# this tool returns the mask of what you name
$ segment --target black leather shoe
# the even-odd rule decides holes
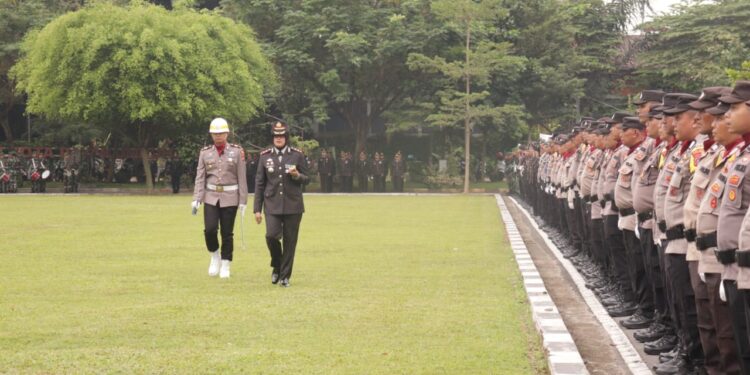
[[[280,283],[281,287],[287,288],[291,286],[290,285],[289,279],[282,279]]]
[[[651,355],[657,355],[669,352],[675,348],[677,344],[678,340],[676,336],[672,335],[666,335],[658,340],[644,345],[644,353]]]
[[[679,349],[680,351],[681,344],[678,339],[678,342],[673,349],[667,352],[663,353],[659,355],[659,361],[660,363],[664,363],[672,360],[672,359],[679,354]]]
[[[660,323],[656,322],[651,324],[647,329],[643,329],[635,332],[633,337],[638,341],[642,343],[654,342],[670,332],[670,329]]]
[[[643,316],[640,312],[636,312],[635,314],[619,323],[626,329],[640,329],[649,327],[653,320],[652,318],[647,317]]]
[[[685,360],[684,356],[676,356],[673,360],[663,363],[656,367],[655,372],[658,375],[688,374],[691,370],[691,366],[689,362]]]
[[[625,302],[622,296],[618,295],[608,295],[610,296],[603,297],[601,300],[601,304],[606,307],[609,307],[621,305]]]
[[[634,314],[637,309],[636,305],[632,303],[623,303],[623,304],[611,306],[607,309],[608,314],[612,317],[624,317],[629,316]]]
[[[277,284],[279,280],[279,276],[278,272],[274,272],[273,271],[271,280],[272,284]]]

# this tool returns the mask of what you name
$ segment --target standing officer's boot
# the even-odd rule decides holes
[[[211,259],[208,271],[208,275],[212,277],[216,276],[219,274],[219,270],[221,265],[221,257],[220,253],[218,250],[211,252]]]
[[[227,260],[221,260],[220,278],[229,278],[230,276],[230,269],[231,261]]]

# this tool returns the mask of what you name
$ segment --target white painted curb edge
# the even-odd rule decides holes
[[[569,332],[555,304],[552,300],[520,234],[510,213],[507,208],[503,199],[500,195],[495,195],[498,207],[504,222],[510,244],[523,279],[524,286],[532,311],[532,318],[541,334],[548,361],[551,375],[589,374],[585,364],[572,337]]]
[[[531,216],[513,197],[508,197],[522,213],[528,218],[531,225],[539,234],[543,239],[548,247],[557,259],[563,266],[573,281],[589,307],[610,337],[632,374],[639,375],[651,375],[653,373],[643,361],[641,357],[630,341],[615,320],[609,316],[606,310],[592,291],[585,287],[585,281],[570,261],[564,258],[561,252],[551,241],[545,232],[540,229],[536,222]],[[498,198],[499,202],[503,198]]]

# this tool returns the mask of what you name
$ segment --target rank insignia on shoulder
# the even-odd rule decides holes
[[[214,146],[212,145],[208,145],[210,146],[206,146],[201,149],[203,151],[205,151],[210,149]]]
[[[304,154],[304,152],[300,149],[294,147],[290,147],[291,150]]]
[[[268,149],[267,149],[263,151],[262,151],[260,155],[266,155],[271,153],[272,151],[272,149],[270,148]]]

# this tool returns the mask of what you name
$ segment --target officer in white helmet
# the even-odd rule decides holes
[[[230,267],[233,257],[233,231],[237,210],[244,216],[247,202],[247,187],[245,157],[244,151],[239,145],[228,143],[229,126],[226,120],[222,118],[215,118],[211,123],[209,132],[213,140],[213,144],[202,149],[199,156],[192,206],[194,214],[203,202],[204,208],[205,241],[207,249],[211,255],[210,265],[208,271],[209,276],[230,277]],[[219,231],[221,235],[221,246],[218,237]]]

